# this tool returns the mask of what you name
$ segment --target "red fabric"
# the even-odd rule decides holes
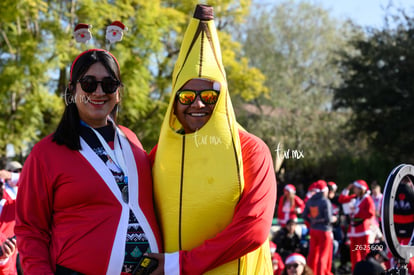
[[[311,268],[315,274],[326,275],[332,275],[331,270],[332,264],[333,246],[332,231],[324,231],[320,230],[310,229],[310,236],[309,251],[307,263]]]
[[[0,219],[0,244],[7,240],[6,239],[14,236],[15,216],[15,200],[10,200],[5,203],[1,212]],[[17,249],[4,265],[0,265],[0,274],[8,275],[12,275],[17,274],[16,263],[17,253]]]
[[[283,260],[281,257],[279,253],[276,252],[272,254],[272,260],[274,272],[274,275],[281,275],[285,267],[285,263],[284,265]]]
[[[352,270],[354,270],[355,264],[360,261],[365,259],[367,254],[371,251],[368,249],[369,245],[369,238],[368,234],[360,237],[354,237],[350,238],[350,246],[351,266]]]
[[[56,264],[87,274],[106,274],[116,232],[120,221],[121,205],[102,178],[89,162],[83,156],[80,152],[71,150],[65,146],[56,144],[50,135],[35,145],[25,163],[20,178],[20,183],[16,203],[16,226],[15,231],[23,268],[25,275],[36,274],[53,274]],[[139,177],[139,206],[155,235],[159,248],[161,248],[161,240],[153,208],[152,193],[152,182],[150,165],[147,155],[135,135],[129,130],[121,128],[129,139],[136,163]]]
[[[394,222],[397,223],[405,224],[406,223],[412,223],[414,220],[414,214],[408,215],[402,215],[394,214]]]
[[[361,199],[357,201],[351,214],[351,225],[348,229],[348,235],[351,239],[351,237],[359,237],[364,235],[368,235],[372,232],[370,230],[372,219],[375,215],[375,206],[372,197],[366,193]],[[346,203],[350,201],[354,198],[356,198],[355,194],[351,195],[346,195],[342,193],[337,200],[341,203]],[[352,221],[356,219],[362,219],[363,221],[362,223],[358,223],[354,226]]]
[[[285,201],[284,200],[284,196],[280,197],[280,200],[278,206],[278,216],[277,214],[278,223],[283,227],[284,227],[289,219],[297,219],[297,210],[299,207],[299,213],[302,213],[305,207],[305,202],[300,198],[296,195],[295,194],[294,201],[294,206],[290,206],[290,210],[287,212],[284,211],[284,205]]]
[[[247,253],[256,249],[268,240],[269,232],[272,222],[276,198],[276,180],[273,165],[272,157],[266,144],[258,138],[246,132],[241,131],[239,132],[242,151],[244,178],[244,190],[239,202],[236,207],[234,215],[230,224],[213,238],[205,241],[202,245],[189,251],[180,251],[180,262],[181,274],[202,274],[209,270],[228,262],[239,258]],[[156,152],[156,148],[154,148],[149,156],[153,159]]]

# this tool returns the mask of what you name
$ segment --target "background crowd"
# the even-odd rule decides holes
[[[292,184],[286,184],[283,188],[283,192],[278,200],[276,218],[270,234],[270,241],[272,245],[274,274],[312,274],[309,270],[313,271],[313,274],[379,274],[396,266],[397,262],[388,250],[382,233],[381,222],[381,212],[382,196],[381,187],[377,182],[373,182],[369,185],[363,180],[356,180],[341,190],[335,182],[319,180],[310,184],[305,194],[296,193],[296,187]],[[412,216],[413,210],[413,180],[407,177],[403,179],[398,187],[394,209],[394,215],[396,234],[401,244],[407,244],[413,230],[414,220]],[[293,266],[287,263],[292,255],[296,255],[295,268],[303,266],[305,270],[291,270]],[[414,274],[413,257],[408,265],[408,274]],[[298,255],[303,255],[307,259],[304,263]]]

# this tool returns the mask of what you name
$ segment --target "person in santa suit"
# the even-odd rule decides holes
[[[164,254],[148,254],[159,260],[159,266],[151,275],[160,274],[235,274],[246,275],[255,274],[272,275],[273,271],[268,238],[273,218],[276,199],[276,180],[272,158],[269,148],[262,140],[242,129],[237,122],[232,106],[215,26],[212,6],[199,4],[196,8],[185,34],[178,58],[173,73],[172,94],[160,132],[158,143],[150,155],[154,160],[153,169],[154,195],[156,208],[163,234]]]
[[[269,240],[270,246],[271,256],[272,260],[273,272],[274,270],[273,275],[281,275],[285,267],[283,259],[277,251],[277,246],[274,242],[270,241]]]
[[[56,131],[43,139],[34,146],[24,165],[19,182],[19,190],[16,201],[16,224],[15,231],[24,274],[79,274],[131,274],[144,253],[161,251],[161,239],[153,207],[152,184],[150,163],[147,155],[136,136],[130,129],[116,124],[115,111],[120,101],[120,89],[122,85],[118,60],[109,52],[102,49],[90,49],[80,54],[71,65],[70,80],[65,97],[67,105]]]
[[[17,254],[16,241],[14,237],[15,215],[15,200],[12,200],[5,198],[5,187],[3,182],[0,182],[0,274],[11,275],[17,274],[17,268],[16,264],[17,260]]]
[[[356,263],[364,259],[370,251],[369,238],[372,233],[371,228],[372,219],[375,215],[375,205],[368,189],[367,183],[363,180],[356,180],[346,188],[343,190],[338,199],[339,203],[347,203],[355,199],[354,203],[351,207],[350,220],[350,224],[348,228],[348,235],[350,242],[351,269],[353,270]],[[353,194],[349,194],[352,188]]]
[[[283,227],[285,227],[288,220],[296,220],[298,215],[302,213],[305,207],[304,201],[296,195],[296,190],[295,186],[291,184],[287,184],[284,188],[284,194],[280,197],[278,205],[278,216],[277,214],[278,223]]]
[[[18,187],[18,182],[22,166],[18,161],[12,161],[8,163],[7,164],[5,168],[6,169],[0,170],[0,179],[4,184],[4,191],[3,198],[7,199],[8,200],[15,200],[16,198]]]
[[[328,187],[326,182],[322,180],[319,180],[312,184],[315,193],[307,202],[303,214],[303,218],[306,220],[310,227],[310,237],[309,252],[307,262],[315,274],[326,275],[331,275],[333,243],[332,225],[331,224],[336,221],[336,217],[332,215],[332,206],[330,201],[328,198]]]

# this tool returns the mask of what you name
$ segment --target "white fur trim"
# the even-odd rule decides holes
[[[356,181],[355,182],[354,180],[353,185],[364,190],[365,192],[367,189],[367,188]]]
[[[164,256],[165,256],[164,261],[164,274],[173,275],[180,275],[180,265],[179,252],[176,252],[172,253],[165,253]]]
[[[306,265],[306,261],[305,257],[299,254],[295,254],[295,255],[288,256],[288,258],[287,258],[285,263],[286,265],[291,263],[298,262],[304,264],[302,265]]]
[[[107,274],[121,274],[122,266],[124,258],[124,253],[118,253],[125,250],[125,240],[127,232],[128,221],[129,217],[129,208],[127,204],[123,201],[121,192],[112,174],[108,168],[105,164],[86,142],[83,138],[80,138],[81,145],[82,149],[80,152],[83,156],[99,173],[101,177],[107,185],[122,207],[119,223],[116,231],[115,236],[107,269]]]

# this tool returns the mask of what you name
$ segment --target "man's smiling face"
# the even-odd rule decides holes
[[[216,104],[204,104],[198,95],[195,100],[192,104],[187,105],[181,104],[176,98],[174,106],[174,112],[180,122],[181,123],[186,134],[195,132],[203,127],[207,123],[210,118],[212,114]],[[191,90],[198,91],[210,89],[213,89],[214,82],[209,80],[201,79],[190,79],[180,90]]]

